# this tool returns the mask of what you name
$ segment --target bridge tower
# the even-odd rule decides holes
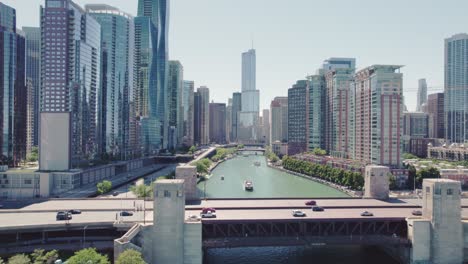
[[[408,218],[408,237],[412,242],[413,246],[410,253],[410,263],[415,264],[423,263],[440,264],[462,264],[464,257],[464,233],[461,216],[461,185],[459,181],[443,179],[425,179],[423,183],[423,213],[422,218]]]
[[[365,189],[364,198],[382,199],[383,200],[388,199],[389,195],[389,177],[390,171],[389,167],[373,165],[370,165],[365,167]]]

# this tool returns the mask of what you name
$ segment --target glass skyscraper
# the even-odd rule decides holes
[[[293,87],[288,90],[288,155],[294,155],[300,153],[306,152],[308,143],[308,121],[309,123],[308,117],[309,113],[308,110],[309,106],[308,89],[308,85],[306,80],[299,80]]]
[[[168,149],[174,149],[181,144],[183,135],[183,126],[182,103],[183,77],[183,68],[182,64],[178,61],[169,61],[168,88],[168,108],[169,114]]]
[[[116,8],[106,5],[87,5],[85,10],[95,18],[101,26],[101,42],[102,56],[101,71],[102,79],[99,104],[100,118],[99,137],[101,149],[100,151],[121,159],[125,159],[130,156],[131,150],[129,144],[129,111],[131,95],[133,90],[133,64],[134,30],[133,17]]]
[[[232,115],[231,121],[232,125],[230,138],[232,142],[237,142],[238,140],[238,131],[240,123],[239,119],[240,117],[240,113],[242,109],[242,94],[237,92],[233,94],[233,98],[232,111],[231,115]]]
[[[184,81],[184,84],[182,96],[183,120],[184,121],[183,126],[183,144],[186,146],[192,146],[194,143],[194,81]]]
[[[468,34],[458,34],[446,39],[445,40],[445,101],[444,105],[445,119],[445,139],[450,142],[463,143],[467,141],[468,137]]]
[[[238,140],[242,142],[253,142],[257,141],[257,134],[259,114],[259,90],[256,89],[256,52],[254,49],[250,49],[249,51],[242,53],[242,106],[238,126]]]
[[[307,77],[309,86],[309,128],[308,149],[311,150],[318,148],[325,149],[325,103],[326,89],[325,80],[323,75],[313,75]]]

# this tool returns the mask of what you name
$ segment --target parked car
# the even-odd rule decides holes
[[[293,216],[296,217],[305,217],[306,215],[303,211],[297,210],[293,210],[292,213]]]
[[[205,213],[209,211],[213,212],[214,214],[216,211],[216,209],[214,208],[204,208],[203,207],[202,212]]]
[[[316,212],[320,212],[324,211],[324,208],[322,207],[317,206],[313,206],[312,209],[312,211]]]
[[[412,215],[418,216],[422,216],[422,211],[420,210],[413,210],[412,213]]]
[[[310,201],[306,201],[305,204],[306,205],[311,206],[315,206],[317,204],[316,201],[312,200],[308,200]]]
[[[115,191],[111,194],[114,196],[118,196],[119,194],[119,192]]]
[[[133,216],[133,212],[123,211],[121,213],[120,211],[120,216],[124,216],[122,217],[129,216]]]
[[[67,211],[73,215],[74,214],[81,214],[81,211],[76,209],[72,209],[72,210]]]
[[[67,212],[65,212],[61,211],[57,213],[56,218],[57,221],[66,220],[71,220],[72,218],[72,217],[71,213]]]
[[[365,211],[361,213],[361,216],[366,217],[374,216],[373,215],[373,213],[368,211]]]
[[[190,221],[200,221],[201,219],[201,217],[196,215],[189,215],[187,219]]]
[[[201,212],[200,215],[203,218],[216,218],[216,213],[211,211],[206,211],[208,212],[203,213],[205,212]]]

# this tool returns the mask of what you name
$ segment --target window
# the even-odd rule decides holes
[[[453,189],[449,188],[447,190],[447,195],[453,195]]]
[[[430,187],[426,187],[426,193],[430,193]]]
[[[33,184],[32,183],[32,180],[30,179],[25,179],[24,182],[24,184],[29,185]]]
[[[165,190],[164,193],[164,197],[168,198],[172,196],[171,195],[170,191]]]
[[[441,188],[440,187],[436,187],[434,191],[434,194],[439,195],[441,195]]]

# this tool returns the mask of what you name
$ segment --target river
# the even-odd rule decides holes
[[[214,198],[265,198],[282,197],[286,198],[303,197],[349,197],[345,193],[325,185],[287,173],[268,167],[264,156],[259,154],[246,157],[241,155],[220,164],[213,171],[209,180],[199,183],[198,187],[201,197]],[[204,264],[368,264],[398,264],[394,260],[375,247],[343,246],[326,247],[276,247],[254,248],[212,249],[206,251],[204,257]],[[254,192],[246,192],[243,187],[244,180],[252,180],[254,187]],[[260,166],[255,166],[253,162],[260,162]]]

